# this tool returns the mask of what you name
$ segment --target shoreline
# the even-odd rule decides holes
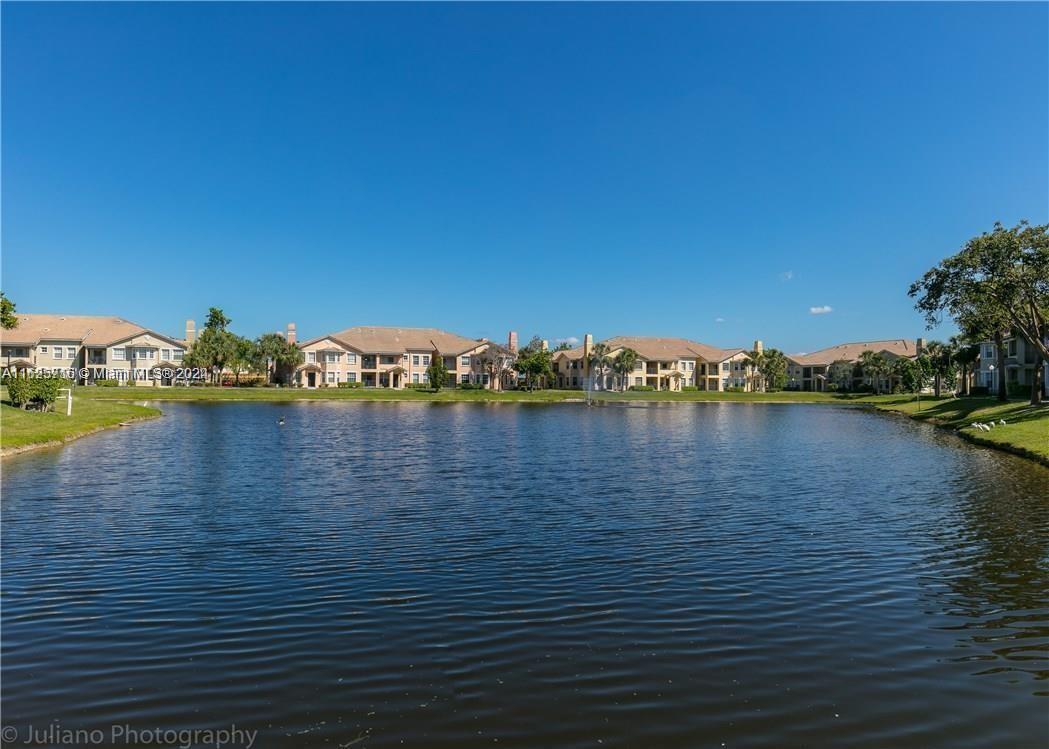
[[[669,403],[746,403],[766,405],[827,405],[852,407],[927,423],[957,435],[971,444],[1012,454],[1049,468],[1049,405],[1035,407],[1016,401],[1003,404],[988,398],[925,398],[920,412],[912,395],[886,395],[782,392],[773,394],[709,392],[605,392],[592,399],[598,404]],[[48,447],[60,447],[72,441],[104,431],[163,416],[159,403],[247,403],[348,402],[434,403],[586,404],[586,398],[577,391],[466,391],[448,390],[437,393],[411,391],[366,391],[332,392],[286,389],[248,389],[230,392],[227,388],[201,389],[195,388],[172,392],[160,392],[80,391],[77,403],[104,410],[119,405],[121,413],[104,415],[105,422],[61,437],[0,448],[0,459]],[[989,439],[967,425],[974,415],[977,422],[1003,413],[1011,418],[1008,423],[1033,421],[1033,438],[1042,452],[1023,444],[1032,437],[1025,430],[1019,433],[1020,440]],[[126,413],[128,407],[135,409],[138,413]],[[5,421],[10,409],[5,403]]]

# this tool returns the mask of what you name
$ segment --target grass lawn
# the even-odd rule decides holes
[[[86,434],[127,421],[157,416],[162,412],[156,409],[117,401],[99,401],[75,396],[72,416],[66,416],[64,399],[59,405],[57,412],[24,411],[5,402],[0,405],[0,447],[5,452],[14,452],[21,448],[33,445],[67,441]]]
[[[1002,403],[993,398],[922,398],[920,412],[914,396],[883,396],[874,404],[877,409],[899,412],[919,420],[926,420],[957,429],[967,438],[977,443],[1003,448],[1033,457],[1049,465],[1049,405],[1031,407],[1026,400]],[[1005,419],[1006,425],[996,425],[989,433],[969,426],[974,422],[986,423]]]

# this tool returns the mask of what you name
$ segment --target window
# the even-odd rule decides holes
[[[695,362],[690,361],[689,363],[688,361],[688,367],[689,371],[693,371],[695,368]]]
[[[311,351],[307,353],[307,362],[310,363],[315,363],[316,361],[316,352]]]
[[[395,364],[395,356],[385,355],[382,358],[382,364]]]
[[[145,359],[152,360],[154,357],[154,350],[152,349],[139,347],[135,349],[134,354],[137,359]]]
[[[183,359],[184,351],[180,349],[172,349],[172,361],[180,361]]]
[[[326,363],[336,363],[338,360],[338,354],[334,352],[327,352],[326,355]]]
[[[415,366],[419,366],[420,362],[420,356],[418,355],[413,355],[412,358],[412,364]]]
[[[336,374],[333,370],[326,373],[326,379],[327,383],[336,383]]]
[[[112,350],[114,361],[120,361],[125,360],[125,348],[119,347]]]
[[[460,382],[463,383],[468,383],[470,379],[470,375],[466,374],[462,374],[461,376],[460,374]]]
[[[349,372],[348,374],[347,372],[347,382],[356,382],[357,375],[353,372]]]
[[[430,355],[423,355],[422,357],[422,361],[423,365],[427,365],[427,367],[430,363]]]
[[[1015,339],[1009,341],[1008,346],[1008,356],[1015,357],[1017,353],[1017,343]]]
[[[413,377],[412,381],[415,385],[420,383],[420,376],[418,373],[414,374],[413,373]]]
[[[722,365],[722,371],[730,371],[730,363],[725,361]]]
[[[429,381],[428,373],[424,372],[422,375],[422,382],[424,383],[428,383]]]
[[[66,352],[66,358],[71,359],[76,358],[76,347],[67,347]]]
[[[634,366],[635,371],[640,371],[644,369],[644,362],[638,359],[635,363],[635,368]],[[639,384],[641,383],[636,383]]]
[[[635,376],[634,381],[635,386],[642,386],[643,384],[643,378],[641,377],[636,377]]]
[[[462,356],[460,360],[461,365],[464,366],[470,366],[471,360],[470,361],[470,356],[466,355],[468,356]]]
[[[346,360],[347,364],[356,364],[357,358],[356,353],[347,353]]]
[[[48,346],[44,345],[46,346],[40,346],[39,349],[40,353],[48,353]]]
[[[63,359],[63,346],[54,346],[52,349],[52,357],[56,359]]]
[[[170,349],[161,349],[161,359],[167,361],[171,360],[171,353]]]
[[[407,362],[409,357],[407,353],[404,353],[402,356],[402,361]]]

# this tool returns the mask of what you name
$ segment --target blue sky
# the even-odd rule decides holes
[[[253,335],[294,322],[306,337],[357,324],[434,325],[475,337],[502,338],[509,329],[550,338],[643,334],[684,336],[718,345],[747,345],[756,338],[793,353],[844,341],[922,335],[923,325],[905,292],[911,280],[996,220],[1046,222],[1049,199],[1049,4],[682,5],[3,4],[2,285],[22,311],[117,314],[171,334],[213,305],[223,307],[239,333]]]

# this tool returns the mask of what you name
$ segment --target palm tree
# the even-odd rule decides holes
[[[753,350],[746,353],[746,358],[744,362],[748,369],[749,374],[748,378],[751,382],[752,391],[765,390],[761,371],[765,355],[763,351]]]
[[[968,341],[961,336],[951,336],[950,344],[954,352],[953,359],[961,367],[961,395],[969,395],[970,379],[975,377],[975,371],[979,358],[979,345]]]
[[[588,360],[588,364],[591,376],[596,375],[603,378],[611,362],[608,345],[603,342],[600,342],[595,344],[590,352]]]
[[[628,386],[629,376],[634,369],[638,360],[638,356],[637,352],[629,348],[623,348],[614,359],[612,363],[612,369],[619,377],[621,390],[625,392]]]
[[[881,379],[889,370],[889,365],[885,358],[878,352],[868,350],[863,352],[860,356],[858,361],[864,375],[870,378],[872,383],[875,394],[880,393],[881,385]]]

